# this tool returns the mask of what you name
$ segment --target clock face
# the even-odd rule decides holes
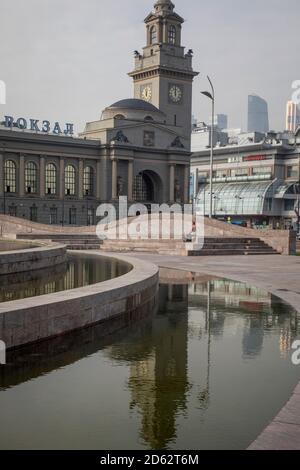
[[[148,102],[150,102],[152,97],[152,89],[150,85],[146,85],[148,86],[143,87],[142,92],[142,99]]]
[[[176,103],[180,103],[182,99],[183,95],[183,93],[182,88],[176,85],[171,85],[169,91],[169,96],[172,102]]]

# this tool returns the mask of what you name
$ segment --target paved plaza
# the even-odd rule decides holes
[[[213,275],[224,278],[229,278],[237,281],[246,282],[264,289],[281,298],[290,304],[300,313],[300,257],[294,256],[243,256],[190,258],[142,254],[137,255],[130,255],[155,263],[160,267]],[[300,385],[299,383],[290,400],[280,413],[251,446],[250,450],[300,450]]]

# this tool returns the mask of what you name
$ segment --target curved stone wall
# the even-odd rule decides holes
[[[5,342],[7,349],[18,347],[60,335],[72,331],[90,326],[104,321],[124,316],[128,324],[153,312],[157,305],[157,298],[159,282],[159,271],[157,266],[138,260],[129,260],[124,257],[119,256],[116,258],[130,264],[133,268],[128,274],[112,280],[68,291],[11,302],[0,303],[0,338]],[[92,253],[96,256],[103,256],[100,254]]]
[[[67,256],[66,247],[62,245],[53,243],[48,243],[48,245],[42,244],[37,248],[30,249],[30,244],[28,244],[29,248],[20,250],[6,251],[0,253],[0,257],[1,261],[0,266],[0,276],[5,275],[35,270],[52,267],[66,262]]]
[[[32,249],[35,248],[39,247],[38,243],[36,243],[29,241],[21,241],[5,239],[0,239],[0,255],[1,257],[1,253],[9,251],[24,250]]]

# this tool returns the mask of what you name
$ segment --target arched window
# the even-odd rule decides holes
[[[16,193],[16,164],[11,160],[7,160],[5,163],[4,170],[5,176],[4,174],[5,184],[5,192],[8,193]]]
[[[133,197],[135,201],[144,202],[149,202],[154,200],[154,188],[153,183],[149,176],[145,173],[141,172],[143,173],[138,174],[134,179],[133,190]]]
[[[36,194],[38,189],[38,175],[37,166],[36,164],[32,162],[28,162],[25,167],[25,184],[26,192],[29,194]]]
[[[65,169],[65,195],[75,195],[76,187],[76,173],[75,168],[71,165],[67,165]]]
[[[152,116],[147,116],[143,119],[146,121],[154,121],[154,120]]]
[[[85,197],[86,196],[93,195],[94,177],[94,171],[92,167],[88,166],[84,168],[84,188],[83,188]]]
[[[176,27],[173,25],[172,24],[169,28],[168,35],[168,43],[174,45],[175,45],[176,41]]]
[[[121,114],[118,114],[114,116],[115,119],[124,120],[125,118],[125,116]]]
[[[157,30],[155,26],[152,26],[150,30],[150,43],[151,45],[156,43],[157,41]]]
[[[55,195],[57,191],[57,170],[55,165],[51,163],[46,166],[46,194],[52,195],[51,194]]]

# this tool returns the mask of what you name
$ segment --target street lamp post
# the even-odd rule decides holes
[[[211,148],[210,157],[210,199],[209,214],[209,218],[213,218],[213,173],[214,151],[214,126],[215,104],[215,92],[214,87],[211,80],[209,76],[207,76],[207,78],[211,87],[211,92],[205,91],[201,92],[201,94],[207,97],[211,100],[212,104],[212,122],[211,127],[210,144]]]

